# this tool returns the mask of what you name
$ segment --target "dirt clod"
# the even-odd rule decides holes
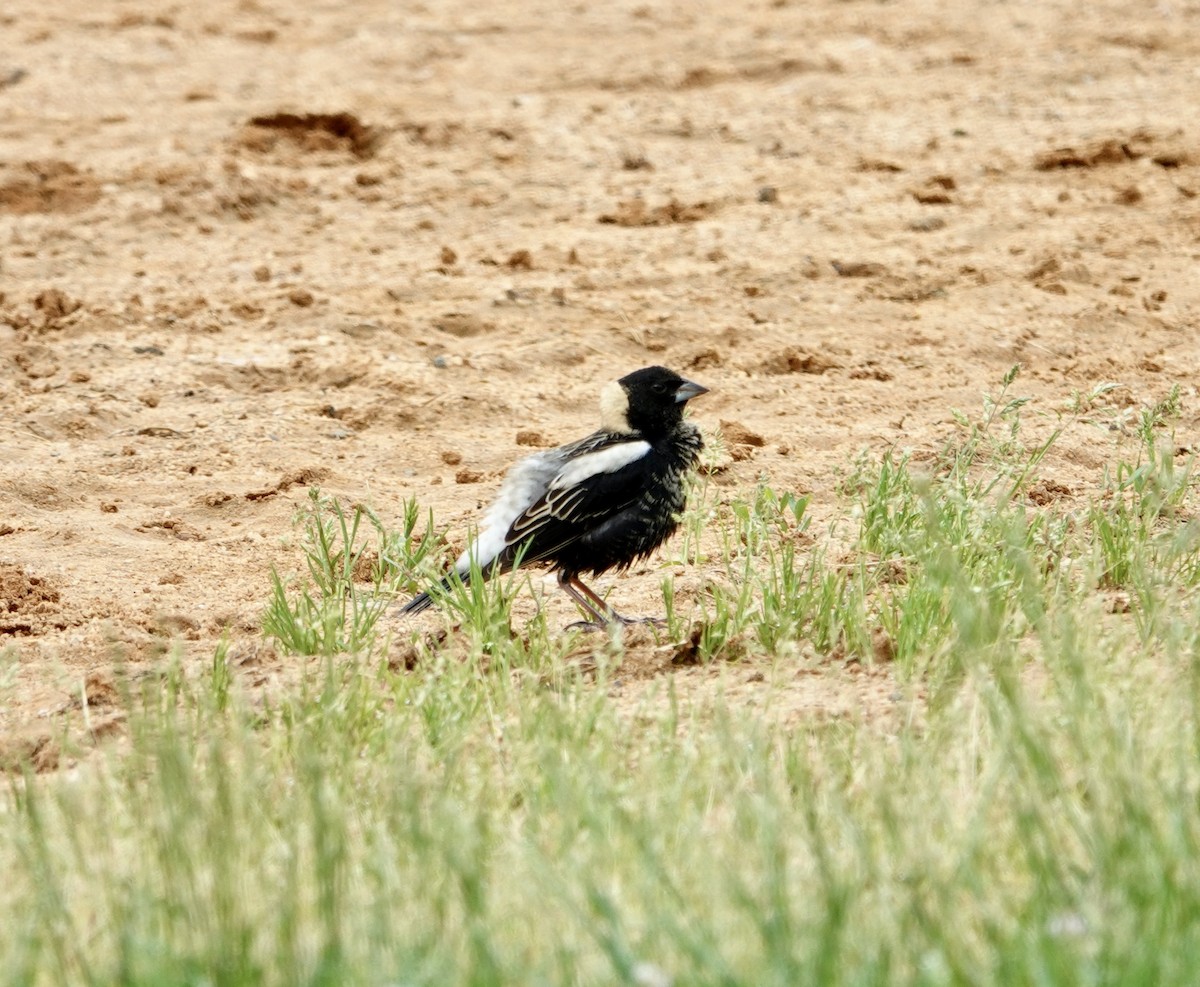
[[[673,198],[666,203],[655,207],[649,206],[643,199],[633,199],[619,202],[612,212],[603,214],[598,219],[599,223],[628,227],[658,226],[694,223],[706,218],[713,214],[715,207],[714,203],[704,201],[686,204]]]
[[[495,324],[471,313],[461,312],[449,312],[434,320],[433,324],[435,328],[457,337],[465,337],[474,336],[495,329]]]
[[[249,122],[242,137],[243,145],[255,151],[264,152],[273,149],[280,138],[286,140],[306,151],[346,150],[358,158],[369,158],[377,151],[383,135],[377,128],[364,124],[353,114],[347,112],[298,114],[284,112],[253,117]]]
[[[28,635],[45,625],[46,618],[57,613],[61,599],[60,593],[55,584],[45,577],[27,572],[24,568],[10,563],[0,563],[0,639],[5,635],[19,636]]]
[[[100,199],[101,187],[98,181],[72,164],[59,161],[31,161],[16,167],[0,170],[0,178],[7,176],[0,184],[0,211],[20,215],[36,213],[59,214],[71,214],[79,212],[95,204]]]
[[[711,347],[700,350],[685,361],[685,366],[690,370],[702,370],[723,366],[724,358],[719,350]]]
[[[760,366],[765,373],[778,375],[795,373],[812,374],[822,374],[841,365],[830,356],[817,352],[811,352],[795,347],[789,347],[770,356]]]
[[[726,441],[732,445],[742,445],[754,447],[761,447],[765,445],[765,440],[763,436],[740,423],[732,420],[720,419],[721,432]]]
[[[328,469],[317,467],[306,467],[285,472],[275,485],[255,491],[247,492],[244,496],[246,500],[253,501],[263,500],[287,491],[293,487],[299,485],[311,486],[324,480],[329,474]]]
[[[918,203],[929,205],[945,205],[953,203],[954,199],[951,193],[957,189],[957,183],[952,176],[940,174],[931,177],[923,184],[912,189],[912,195]]]
[[[1063,498],[1072,495],[1073,491],[1069,486],[1049,478],[1043,478],[1032,484],[1027,493],[1028,500],[1036,506],[1045,506]]]
[[[877,626],[871,630],[871,645],[874,658],[878,663],[889,663],[895,660],[895,644],[891,636],[883,627]]]
[[[6,613],[39,613],[46,612],[48,605],[59,603],[60,594],[53,584],[44,577],[28,573],[21,567],[8,563],[0,563],[0,604]]]
[[[1025,278],[1040,289],[1049,293],[1065,295],[1068,291],[1062,282],[1063,266],[1060,260],[1055,256],[1051,255],[1045,257],[1026,272]]]
[[[30,730],[19,734],[0,737],[0,773],[19,773],[27,767],[38,773],[53,771],[59,767],[61,752],[59,746],[50,733],[44,730]]]
[[[869,360],[865,364],[851,369],[848,375],[851,380],[870,380],[884,382],[892,380],[894,376],[892,372],[881,366],[873,360]]]
[[[1033,166],[1039,170],[1048,170],[1056,168],[1090,168],[1106,164],[1119,164],[1133,159],[1134,155],[1128,145],[1115,139],[1106,139],[1081,147],[1070,146],[1057,148],[1040,153],[1035,159]]]
[[[53,327],[78,310],[81,306],[81,302],[70,297],[64,292],[56,288],[49,288],[36,295],[33,302],[34,308],[42,313],[45,327]]]
[[[881,263],[868,261],[854,261],[844,262],[833,260],[831,265],[839,276],[849,278],[868,278],[881,276],[887,273],[887,267]]]

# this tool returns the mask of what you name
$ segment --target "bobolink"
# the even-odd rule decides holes
[[[674,532],[685,504],[684,476],[695,466],[704,443],[698,429],[682,418],[686,402],[708,390],[665,368],[657,366],[640,369],[603,388],[601,396],[601,428],[582,440],[529,456],[510,469],[478,535],[442,581],[443,588],[468,579],[474,562],[486,577],[506,572],[518,565],[544,564],[558,573],[558,582],[593,623],[628,622],[578,579],[581,574],[623,570],[648,555]],[[403,607],[403,614],[419,613],[434,602],[426,591]]]

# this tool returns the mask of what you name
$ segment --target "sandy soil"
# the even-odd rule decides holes
[[[462,534],[533,430],[548,445],[589,432],[600,385],[643,364],[665,363],[713,388],[694,411],[704,428],[735,422],[756,438],[718,479],[732,493],[758,480],[811,494],[817,517],[834,502],[838,474],[860,449],[937,448],[952,429],[952,408],[975,409],[1013,363],[1024,366],[1018,389],[1047,414],[1104,380],[1122,384],[1104,400],[1130,409],[1184,386],[1183,445],[1196,438],[1200,147],[1195,122],[1200,3],[814,0],[749,3],[356,2],[9,0],[0,14],[0,642],[1,749],[58,765],[64,736],[87,743],[122,730],[111,689],[113,662],[149,669],[176,643],[206,661],[223,629],[262,666],[286,667],[257,646],[270,566],[299,571],[291,521],[309,483],[371,504],[389,521],[413,494]],[[870,715],[896,697],[888,670],[850,671],[834,663],[783,684],[800,714]],[[1070,429],[1046,465],[1058,496],[1090,492],[1121,434],[1083,425]],[[650,565],[623,580],[613,598],[633,613],[658,608],[659,571]],[[673,673],[682,690],[714,688],[708,671],[655,662],[644,653],[629,683]],[[761,673],[748,669],[733,692],[753,703]]]

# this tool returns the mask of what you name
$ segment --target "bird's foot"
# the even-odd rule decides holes
[[[637,625],[649,625],[657,628],[664,629],[669,625],[665,619],[652,617],[632,618],[618,615],[617,620],[622,624],[626,626]]]
[[[668,625],[667,620],[660,618],[633,618],[614,613],[613,617],[601,621],[595,620],[576,621],[566,626],[568,630],[603,631],[615,628],[620,628],[643,625],[648,625],[660,629],[665,629]]]
[[[582,620],[567,624],[565,630],[578,630],[588,632],[601,632],[609,630],[614,624],[614,622],[608,621],[586,620]],[[614,626],[620,626],[619,623]]]

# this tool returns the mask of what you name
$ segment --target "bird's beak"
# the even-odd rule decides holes
[[[709,389],[699,384],[690,381],[684,380],[675,393],[675,401],[680,404],[685,403],[689,400],[708,392]]]

